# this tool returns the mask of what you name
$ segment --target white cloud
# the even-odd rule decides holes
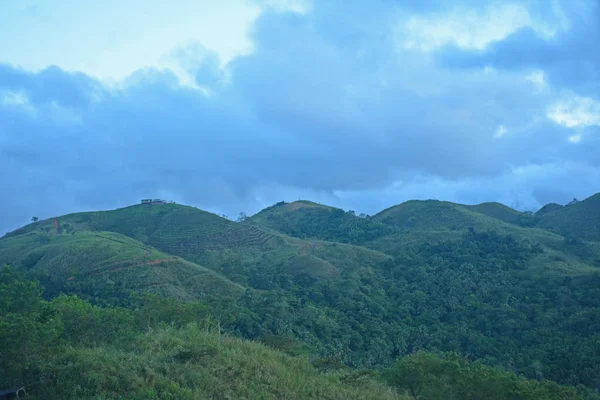
[[[575,144],[580,142],[581,140],[581,136],[580,134],[576,134],[569,137],[568,141]]]
[[[502,125],[499,125],[497,128],[494,136],[497,138],[499,138],[503,136],[507,133],[507,129]]]
[[[590,126],[600,126],[600,102],[588,97],[583,97],[576,96],[560,101],[552,106],[547,113],[547,118],[560,125],[571,128]]]
[[[307,0],[261,0],[257,2],[263,6],[268,7],[277,11],[282,12],[293,12],[295,13],[304,14],[310,11],[312,7],[312,3]]]
[[[432,14],[424,16],[411,16],[403,24],[399,32],[402,37],[401,41],[404,48],[431,51],[450,44],[456,45],[460,48],[482,50],[492,42],[501,40],[510,34],[524,27],[530,27],[540,35],[547,38],[554,36],[559,28],[564,29],[563,21],[555,15],[559,19],[558,28],[534,19],[522,3],[493,5],[483,11],[479,11],[462,7],[454,8],[448,12]],[[558,14],[558,8],[553,14]]]
[[[23,106],[29,104],[29,100],[27,96],[24,92],[20,91],[9,91],[2,93],[2,100],[1,104],[6,105],[14,105]]]
[[[248,29],[262,11],[260,6],[247,0],[225,0],[217,2],[206,0],[184,0],[173,4],[157,0],[136,0],[120,1],[110,0],[101,3],[90,0],[71,1],[57,0],[49,3],[32,0],[0,1],[0,14],[2,18],[2,33],[0,37],[0,63],[5,62],[21,66],[29,70],[40,70],[50,65],[56,65],[66,70],[83,72],[106,81],[119,81],[138,69],[146,67],[172,67],[164,62],[163,56],[175,48],[198,42],[217,53],[223,65],[240,54],[246,54],[252,50],[252,44],[247,35]]]
[[[534,85],[535,88],[540,91],[546,90],[548,87],[548,83],[547,85],[545,74],[543,70],[535,70],[525,76],[525,80],[529,82]]]
[[[20,110],[27,113],[32,117],[36,117],[36,110],[35,106],[31,103],[29,98],[25,92],[21,91],[0,91],[0,106],[8,107],[12,107]]]

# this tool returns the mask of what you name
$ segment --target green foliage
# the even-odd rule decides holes
[[[455,353],[449,353],[442,356],[424,352],[419,352],[399,359],[385,375],[389,384],[402,391],[406,391],[413,399],[443,399],[441,398],[472,400],[480,399],[499,400],[570,400],[583,399],[594,395],[585,391],[579,392],[574,388],[558,385],[554,382],[529,380],[518,376],[511,372],[498,368],[494,368],[478,363],[473,363]]]
[[[221,334],[217,325],[207,313],[207,306],[199,303],[182,303],[147,294],[136,296],[136,309],[96,307],[74,296],[60,296],[49,302],[42,300],[40,285],[27,280],[10,268],[0,270],[0,290],[3,296],[0,318],[0,338],[2,345],[0,356],[0,387],[24,387],[33,398],[54,399],[119,398],[138,399],[257,398],[266,399],[297,398],[332,399],[400,399],[393,391],[371,379],[363,379],[352,384],[344,384],[346,377],[334,374],[324,374],[312,367],[307,359],[290,357],[255,343],[244,342]]]
[[[308,239],[316,239],[357,244],[366,242],[393,232],[392,228],[384,224],[368,218],[357,217],[354,211],[343,212],[343,210],[329,207],[305,201],[300,201],[289,204],[282,203],[264,210],[249,219],[248,223],[256,226],[267,227],[297,238]]]
[[[600,203],[600,193],[599,193],[582,201],[562,207],[545,207],[536,214],[539,216],[538,226],[542,227],[569,237],[575,237],[586,240],[596,241],[600,241]]]
[[[42,289],[38,283],[25,280],[23,276],[9,267],[1,267],[0,273],[0,387],[19,387],[17,384],[30,380],[34,377],[45,359],[56,352],[55,348],[59,346],[59,338],[62,332],[62,324],[45,302],[41,298]]]
[[[131,301],[128,293],[133,290],[138,291],[151,291],[157,294],[185,301],[214,298],[235,297],[243,292],[243,288],[210,270],[188,261],[160,252],[133,239],[116,233],[104,232],[79,231],[75,234],[49,235],[40,230],[0,240],[0,260],[27,271],[29,276],[40,280],[46,288],[46,295],[49,299],[61,293],[76,294],[96,304],[111,305],[128,305]]]

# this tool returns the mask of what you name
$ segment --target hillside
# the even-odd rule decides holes
[[[539,216],[537,226],[541,227],[568,237],[576,238],[593,241],[600,241],[600,192],[582,201],[559,208],[554,206],[552,210],[546,210],[542,213],[538,212]]]
[[[458,352],[493,367],[502,367],[531,378],[542,377],[566,384],[593,386],[600,378],[596,332],[600,330],[597,306],[600,302],[597,292],[600,244],[592,242],[571,240],[541,228],[524,226],[510,209],[494,203],[472,206],[433,201],[410,201],[365,218],[341,210],[308,202],[280,203],[239,224],[197,209],[178,205],[138,205],[111,211],[72,214],[31,224],[0,239],[0,263],[10,263],[47,285],[51,296],[61,291],[80,294],[97,304],[129,304],[121,300],[131,288],[189,302],[198,299],[208,302],[227,333],[267,343],[296,341],[293,352],[321,357],[355,368],[382,369],[398,358],[423,350],[434,352]]]
[[[524,226],[530,226],[534,223],[534,219],[531,214],[520,212],[502,204],[495,202],[488,202],[475,205],[465,205],[464,207],[469,210],[480,213],[487,216],[512,224]]]
[[[361,217],[351,212],[306,201],[299,201],[291,203],[282,202],[265,209],[248,219],[245,224],[271,230],[302,239],[315,239],[347,243],[358,244],[392,233],[392,229],[384,224],[378,223],[365,216]]]
[[[0,240],[0,259],[3,263],[23,268],[30,276],[43,281],[49,296],[61,292],[76,293],[105,302],[112,300],[118,303],[118,299],[129,291],[148,291],[181,300],[204,299],[240,296],[244,288],[207,269],[176,256],[163,253],[125,236],[112,232],[77,231],[65,222],[59,234],[54,226],[47,223],[33,224],[38,229],[27,229],[27,234],[13,235]]]
[[[42,300],[40,284],[27,280],[13,269],[0,267],[0,291],[3,295],[0,310],[0,387],[7,388],[17,383],[30,395],[26,398],[47,399],[145,399],[298,399],[303,398],[326,399],[402,399],[392,389],[374,379],[373,374],[355,375],[347,370],[328,371],[322,368],[315,368],[307,358],[293,357],[260,344],[237,339],[222,333],[202,302],[182,303],[154,296],[146,296],[133,308],[99,308],[73,296],[59,296],[49,301]]]
[[[10,233],[6,236],[20,235],[35,229],[51,229],[54,223],[61,227],[68,226],[73,230],[109,231],[126,235],[143,243],[173,254],[191,254],[204,250],[218,250],[232,248],[258,248],[263,249],[271,247],[271,241],[276,241],[276,237],[255,228],[238,224],[216,215],[192,207],[173,204],[162,204],[158,205],[137,205],[126,207],[111,211],[76,213],[32,224]]]

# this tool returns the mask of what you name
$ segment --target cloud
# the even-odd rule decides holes
[[[461,49],[468,49],[481,50],[486,48],[490,43],[501,40],[510,34],[524,27],[531,27],[542,34],[553,35],[547,28],[533,21],[527,9],[521,4],[513,4],[507,3],[497,4],[493,3],[483,10],[479,10],[463,6],[456,6],[450,10],[443,9],[431,14],[411,16],[402,23],[399,33],[403,36],[402,43],[405,48],[429,51],[449,45],[454,45]]]
[[[511,70],[528,70],[532,69],[543,70],[546,82],[551,85],[571,90],[583,96],[597,96],[600,91],[600,54],[597,50],[597,39],[600,35],[600,4],[592,0],[581,0],[577,1],[553,1],[554,16],[544,16],[560,28],[554,36],[548,37],[529,26],[524,26],[512,33],[503,40],[492,43],[483,50],[462,49],[455,46],[449,46],[437,55],[439,62],[446,66],[469,68],[480,68],[486,66]]]
[[[0,65],[0,165],[4,193],[0,200],[4,213],[0,228],[10,230],[35,215],[42,218],[81,210],[113,208],[137,202],[140,198],[161,197],[234,216],[240,211],[251,213],[277,201],[307,198],[370,213],[410,198],[437,198],[463,202],[498,201],[524,208],[538,207],[542,202],[584,197],[598,190],[600,136],[593,115],[595,97],[576,92],[581,85],[556,85],[551,64],[535,63],[524,66],[488,65],[479,58],[525,32],[523,27],[505,37],[498,34],[476,53],[457,49],[450,59],[447,45],[428,52],[398,46],[398,21],[443,14],[431,4],[378,2],[366,7],[360,1],[314,2],[301,10],[267,7],[255,21],[248,40],[252,42],[252,53],[239,56],[224,65],[218,53],[200,43],[183,43],[166,53],[171,68],[141,67],[118,84],[109,86],[85,73],[74,73],[53,66],[34,73],[8,64]],[[504,7],[477,3],[472,15],[486,15]],[[543,19],[534,8],[526,10],[532,22]],[[573,34],[557,30],[553,41]],[[573,135],[581,135],[576,146]],[[436,7],[448,7],[443,0]]]
[[[590,98],[574,96],[570,98],[560,101],[553,105],[547,114],[547,117],[558,124],[571,128],[577,127],[596,126],[600,126],[600,102]]]

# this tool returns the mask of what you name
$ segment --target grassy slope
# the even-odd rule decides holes
[[[52,225],[49,231],[47,223],[33,224],[37,229],[28,229],[27,233],[0,239],[0,262],[22,267],[39,279],[50,289],[50,293],[61,291],[90,294],[115,287],[127,290],[145,290],[183,300],[188,300],[221,296],[236,296],[245,290],[240,286],[207,269],[178,257],[163,253],[125,236],[112,232],[72,231],[63,228],[62,233],[58,233]]]
[[[0,253],[0,261],[11,262],[23,258],[47,236],[55,240],[52,233],[57,231],[74,232],[77,239],[64,245],[73,248],[59,258],[42,258],[41,273],[51,265],[54,271],[61,271],[55,267],[69,264],[64,255],[77,253],[77,246],[91,246],[93,253],[102,260],[101,249],[110,249],[131,265],[151,246],[170,255],[156,254],[155,258],[179,257],[169,262],[178,268],[166,268],[166,263],[146,266],[152,273],[142,274],[131,269],[118,270],[116,275],[130,287],[152,287],[155,291],[186,299],[211,290],[206,288],[215,286],[226,293],[238,290],[228,282],[185,260],[207,267],[240,284],[262,289],[279,274],[289,274],[295,279],[309,278],[339,280],[352,278],[357,271],[381,264],[407,246],[417,246],[425,242],[435,243],[440,241],[458,239],[470,228],[480,231],[492,230],[543,245],[545,251],[533,259],[530,266],[535,273],[552,273],[569,276],[584,275],[593,271],[600,258],[600,247],[587,241],[570,247],[560,235],[538,228],[528,228],[505,222],[522,217],[521,213],[496,203],[487,203],[471,206],[431,200],[427,201],[411,201],[389,208],[370,218],[361,218],[334,208],[306,201],[278,204],[262,211],[243,224],[235,223],[210,213],[191,207],[176,205],[131,206],[112,211],[73,214],[28,225],[10,234],[0,242],[21,243],[21,247],[10,245],[19,254]],[[575,221],[561,214],[568,211],[570,215],[583,212],[592,213],[600,194],[585,201],[548,214],[539,224],[543,226],[557,220],[562,232],[568,229],[559,224]],[[127,250],[114,248],[115,244],[101,231],[112,231],[135,238],[143,243],[131,241]],[[281,233],[293,236],[358,243],[360,247],[313,240],[302,240],[291,238]],[[595,226],[589,226],[589,236],[600,230]],[[70,263],[81,264],[84,260],[75,257]],[[109,258],[101,261],[109,265],[117,262]],[[248,278],[262,274],[264,280]],[[102,268],[90,265],[87,258],[84,264],[91,268]],[[188,285],[192,292],[177,288]],[[132,283],[140,274],[142,282]],[[108,279],[110,274],[103,272],[102,279]]]
[[[334,241],[356,244],[360,244],[381,236],[392,233],[392,229],[386,225],[376,222],[369,218],[361,218],[350,212],[345,212],[339,209],[305,201],[298,201],[291,203],[279,203],[260,212],[247,220],[246,224],[281,233],[298,238]]]
[[[94,276],[96,282],[115,278],[140,277],[140,283],[128,282],[127,288],[151,287],[153,291],[184,299],[195,297],[195,291],[200,294],[210,290],[199,283],[205,282],[217,292],[228,294],[242,290],[214,274],[205,276],[207,272],[201,265],[238,283],[265,290],[265,283],[283,272],[297,278],[337,279],[341,276],[347,277],[359,269],[386,261],[388,256],[365,248],[320,241],[299,240],[247,224],[240,224],[192,207],[170,204],[146,206],[138,205],[110,211],[76,213],[31,224],[11,233],[0,241],[0,261],[17,264],[30,253],[44,252],[38,241],[48,240],[60,246],[61,258],[42,257],[35,273],[63,268],[79,268],[83,264],[89,270],[116,269],[139,264],[138,259],[151,250],[152,255],[144,258],[149,264],[143,270],[130,268]],[[67,271],[59,279],[65,280],[78,271]],[[113,257],[121,257],[123,265],[117,265]],[[99,265],[94,265],[89,257],[97,257]],[[64,284],[73,284],[81,280],[78,276],[71,281]],[[307,202],[309,207],[318,208],[325,207]],[[161,259],[160,264],[152,265],[152,259]],[[176,289],[188,285],[191,291]],[[263,277],[251,280],[249,275]],[[128,242],[119,247],[118,241]],[[165,258],[173,259],[167,265]],[[83,276],[89,272],[77,272]],[[111,239],[112,234],[118,242]]]
[[[470,228],[480,231],[491,230],[537,240],[543,243],[557,243],[561,238],[541,229],[524,229],[520,224],[533,224],[533,217],[497,203],[487,203],[471,206],[432,200],[425,201],[409,201],[387,209],[370,218],[361,218],[341,210],[304,201],[289,203],[282,203],[264,210],[249,219],[246,224],[296,237],[338,241],[363,245],[383,251],[395,252],[393,247],[457,238]]]
[[[104,398],[119,398],[126,392],[129,399],[295,399],[375,399],[404,399],[387,387],[371,381],[358,381],[355,385],[344,383],[344,374],[320,374],[307,359],[289,356],[259,344],[211,333],[194,326],[182,329],[164,328],[145,334],[141,339],[136,351],[107,347],[69,349],[61,361],[54,366],[53,374],[61,377],[60,385],[49,388],[45,399],[90,398],[100,395]]]
[[[600,192],[580,202],[560,208],[554,207],[554,209],[543,213],[539,216],[538,226],[556,232],[565,236],[574,237],[592,241],[600,241]]]
[[[387,209],[375,215],[373,219],[395,227],[395,234],[380,238],[366,244],[367,247],[392,254],[396,253],[399,249],[408,246],[418,245],[425,242],[433,243],[445,240],[452,240],[460,238],[463,233],[471,229],[478,231],[493,230],[503,234],[512,235],[521,240],[525,239],[541,244],[550,248],[559,248],[563,240],[560,236],[542,229],[532,228],[527,228],[505,222],[504,219],[510,219],[511,212],[508,207],[504,208],[494,203],[486,203],[476,206],[466,206],[458,204],[433,200],[425,201],[409,201]]]
[[[593,272],[600,257],[600,248],[594,243],[580,243],[577,248],[567,245],[563,237],[547,230],[529,226],[535,223],[536,217],[522,213],[498,203],[485,203],[473,206],[469,206],[447,202],[429,200],[427,201],[409,201],[385,210],[368,219],[360,218],[337,209],[303,201],[279,204],[264,210],[249,219],[248,223],[261,228],[265,227],[273,232],[279,231],[295,237],[316,237],[322,239],[349,242],[356,242],[362,246],[386,254],[394,255],[407,247],[417,246],[426,242],[434,243],[446,240],[459,240],[467,230],[485,231],[491,230],[542,245],[545,251],[534,258],[530,264],[531,272],[539,275],[548,273],[567,276],[580,276]],[[372,228],[386,233],[382,235],[354,235],[363,239],[354,241],[350,233],[353,227],[369,232]]]
[[[520,212],[502,204],[495,202],[488,202],[475,205],[465,205],[464,208],[508,223],[520,225],[527,221],[534,220],[532,216],[528,214]]]

